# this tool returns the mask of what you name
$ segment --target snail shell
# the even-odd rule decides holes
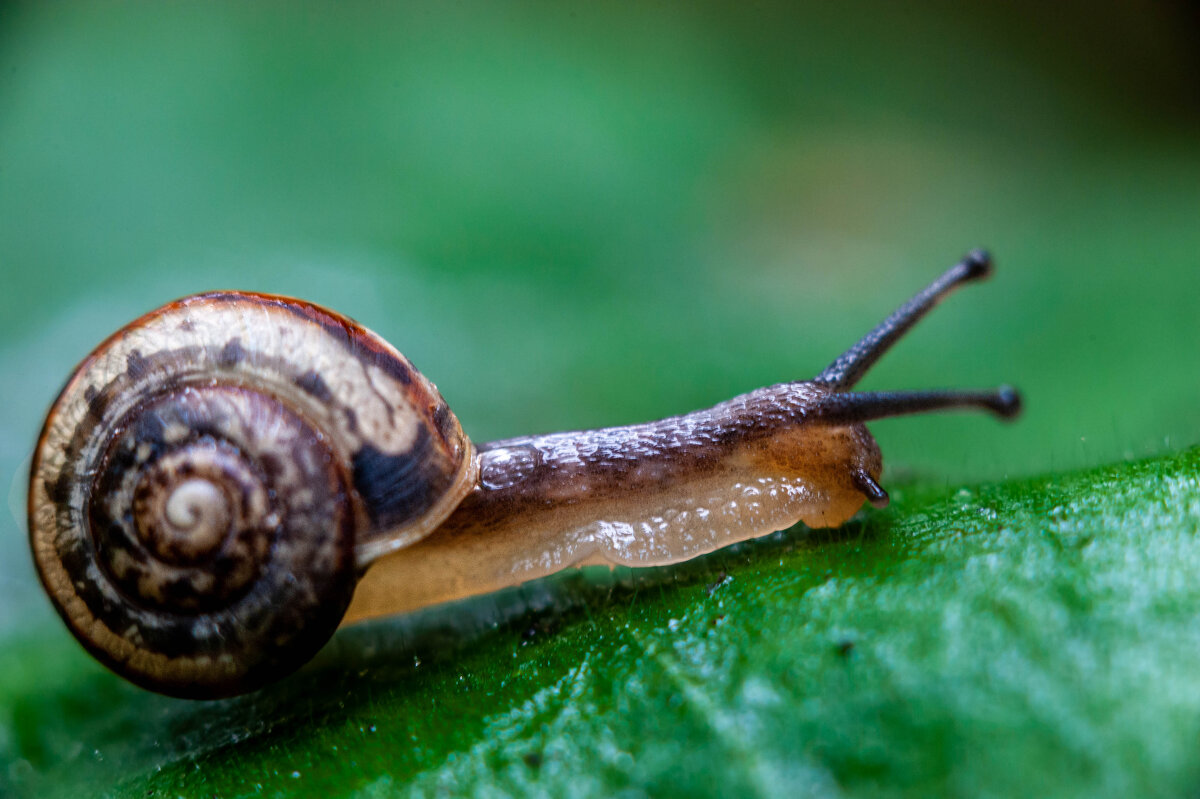
[[[215,697],[248,691],[303,664],[333,634],[351,597],[362,563],[423,538],[445,519],[476,482],[475,450],[436,388],[384,340],[345,317],[305,302],[251,293],[219,292],[186,298],[150,313],[111,337],[82,362],[54,404],[34,453],[30,497],[30,536],[38,573],[60,614],[81,643],[104,663],[143,687],[178,696]]]

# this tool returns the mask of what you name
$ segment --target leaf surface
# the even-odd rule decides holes
[[[1194,745],[1200,735],[1200,631],[1193,614],[1200,601],[1200,449],[1183,454],[1054,477],[939,491],[900,490],[890,510],[870,513],[835,531],[792,530],[670,569],[578,572],[513,591],[343,631],[315,663],[273,688],[233,701],[194,703],[151,696],[91,667],[20,671],[31,655],[6,651],[5,744],[11,790],[49,797],[115,781],[110,796],[307,794],[340,797],[449,793],[607,796],[624,789],[651,795],[954,795],[985,786],[995,795],[1178,795],[1200,784]],[[68,644],[57,642],[33,651],[37,663],[79,663]]]

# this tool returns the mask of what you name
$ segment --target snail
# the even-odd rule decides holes
[[[811,380],[767,386],[706,409],[646,424],[524,437],[473,446],[436,388],[384,339],[345,317],[302,300],[226,290],[187,297],[150,312],[107,339],[81,363],[51,408],[33,457],[29,502],[30,545],[41,582],[72,633],[103,664],[142,687],[174,696],[209,699],[252,691],[300,667],[344,624],[492,591],[587,563],[644,566],[673,563],[802,522],[811,527],[838,527],[867,501],[882,508],[889,496],[879,483],[882,454],[863,423],[883,417],[968,407],[1012,419],[1021,405],[1015,389],[881,393],[850,390],[883,353],[953,288],[991,273],[990,256],[975,250],[910,300]]]

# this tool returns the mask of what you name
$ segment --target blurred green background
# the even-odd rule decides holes
[[[875,368],[865,389],[1016,384],[1026,393],[1027,415],[1012,428],[967,415],[877,423],[890,480],[933,487],[1042,474],[1180,450],[1200,441],[1200,324],[1200,13],[1191,3],[1112,2],[1092,3],[623,4],[11,4],[0,6],[0,471],[9,511],[0,516],[0,647],[36,645],[43,658],[83,660],[36,587],[24,539],[24,470],[43,412],[76,361],[113,329],[166,299],[226,286],[302,296],[352,315],[394,343],[436,382],[475,440],[570,428],[628,423],[690,410],[769,383],[810,376],[966,249],[986,245],[998,261],[994,282],[956,297]]]

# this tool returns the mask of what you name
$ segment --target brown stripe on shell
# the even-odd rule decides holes
[[[278,309],[318,325],[349,350],[356,353],[370,352],[377,360],[378,365],[399,381],[406,383],[419,379],[414,377],[416,370],[408,360],[384,340],[365,327],[350,318],[303,300],[253,292],[233,291],[220,291],[191,296],[165,307],[185,307],[199,303],[216,302],[227,303],[250,303]]]
[[[385,454],[368,444],[355,453],[352,466],[353,483],[374,523],[380,528],[392,528],[407,525],[418,519],[438,498],[449,490],[456,475],[446,473],[439,465],[439,460],[432,451],[435,446],[433,438],[425,428],[420,428],[416,441],[406,453]]]
[[[317,325],[344,348],[348,356],[376,367],[403,386],[407,405],[422,414],[432,414],[434,418],[432,427],[437,433],[439,449],[445,450],[457,464],[465,437],[457,419],[434,385],[417,370],[409,360],[384,339],[352,319],[307,301],[251,292],[235,292],[223,291],[197,295],[181,300],[166,307],[185,308],[194,304],[210,302],[258,305],[265,309],[279,310]]]

